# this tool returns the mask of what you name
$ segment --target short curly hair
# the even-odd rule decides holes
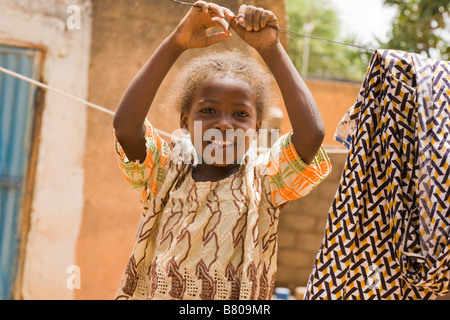
[[[206,82],[218,77],[230,76],[246,81],[255,92],[256,96],[257,119],[261,121],[266,118],[268,108],[274,103],[274,96],[272,88],[273,82],[273,77],[270,72],[254,59],[246,56],[241,52],[237,50],[231,50],[227,51],[208,51],[204,55],[194,58],[186,65],[178,76],[172,88],[171,104],[176,108],[178,112],[185,113],[189,112],[193,98],[198,89]]]

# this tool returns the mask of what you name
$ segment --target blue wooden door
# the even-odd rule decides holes
[[[12,298],[12,289],[18,269],[17,265],[20,241],[21,240],[20,225],[25,185],[31,152],[34,117],[36,87],[26,82],[0,72],[0,299],[4,300]],[[38,80],[39,70],[39,51],[30,49],[0,46],[0,66]]]

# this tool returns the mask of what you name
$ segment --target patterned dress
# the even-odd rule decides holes
[[[337,131],[337,139],[348,146],[349,152],[347,160],[335,198],[330,208],[325,235],[310,277],[305,299],[431,299],[450,292],[450,73],[450,62],[428,59],[415,54],[393,50],[379,50],[373,56],[355,105],[348,111]]]
[[[327,176],[331,169],[329,158],[321,147],[311,165],[306,165],[298,156],[292,144],[290,133],[281,137],[268,153],[257,156],[251,152],[247,153],[238,172],[218,182],[195,182],[192,177],[192,165],[183,161],[177,145],[171,146],[158,135],[150,123],[146,121],[147,156],[144,163],[128,161],[117,139],[115,144],[120,168],[129,184],[137,192],[144,207],[144,212],[133,251],[117,292],[116,299],[271,299],[275,279],[277,250],[277,229],[279,213],[284,204],[307,194]]]

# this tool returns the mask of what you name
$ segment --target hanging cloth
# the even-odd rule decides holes
[[[330,208],[324,238],[313,267],[307,287],[306,299],[432,299],[450,292],[450,138],[450,62],[428,59],[415,54],[391,50],[377,50],[373,56],[355,105],[347,112],[337,129],[335,138],[348,146],[349,151],[345,166],[335,198]]]

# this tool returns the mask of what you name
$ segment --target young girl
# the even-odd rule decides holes
[[[309,91],[279,42],[276,18],[272,12],[251,6],[242,5],[236,18],[229,9],[200,1],[186,15],[172,34],[167,37],[131,83],[118,107],[114,121],[117,153],[121,169],[130,185],[138,192],[144,207],[144,213],[134,249],[117,293],[116,299],[271,299],[275,279],[277,252],[277,228],[279,212],[284,204],[305,195],[326,177],[332,167],[321,145],[324,134],[324,126],[318,109]],[[269,152],[256,157],[249,146],[253,135],[246,132],[256,132],[260,129],[269,90],[266,73],[254,63],[233,53],[215,54],[199,58],[188,67],[188,76],[179,100],[180,126],[189,132],[199,162],[187,161],[185,155],[160,138],[146,118],[149,108],[164,77],[180,55],[189,48],[206,47],[231,37],[230,28],[236,32],[246,43],[256,49],[269,67],[281,91],[293,130],[279,139]],[[208,36],[205,30],[218,26],[224,30]]]

